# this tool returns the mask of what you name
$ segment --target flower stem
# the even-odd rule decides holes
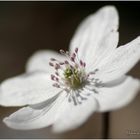
[[[111,113],[107,112],[103,114],[103,139],[108,139],[109,137],[109,127],[110,123],[109,125],[110,114]]]

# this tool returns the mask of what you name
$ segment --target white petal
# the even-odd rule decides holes
[[[111,85],[106,87],[102,88],[99,89],[99,94],[95,94],[94,96],[95,96],[99,103],[99,111],[108,111],[120,108],[126,105],[132,101],[136,95],[138,91],[140,88],[140,81],[131,77],[129,77],[127,76],[125,80],[124,78],[122,82],[118,82],[118,84],[116,86],[111,83]]]
[[[60,61],[64,61],[65,57],[56,52],[48,50],[44,50],[40,51],[37,51],[35,54],[34,53],[28,61],[26,66],[26,70],[27,72],[38,71],[44,71],[50,73],[52,73],[54,70],[54,68],[49,65],[50,59],[50,58],[54,58]]]
[[[48,99],[49,100],[46,100],[43,102],[37,104],[29,105],[32,109],[39,110],[43,109],[44,108],[49,108],[52,103],[61,95],[59,94],[62,94],[63,90],[61,93],[54,96],[53,97]]]
[[[61,94],[57,99],[50,104],[47,104],[47,106],[45,108],[39,109],[36,110],[30,107],[25,107],[19,110],[3,120],[8,127],[15,129],[22,130],[37,129],[46,127],[52,124],[53,123],[55,118],[56,112],[59,106],[64,99],[64,94]]]
[[[85,71],[90,72],[96,69],[97,67],[97,69],[101,66],[107,63],[108,61],[108,60],[112,54],[113,54],[118,43],[118,33],[116,32],[112,32],[110,33],[103,38],[104,39],[100,42],[100,46],[99,44],[98,50],[96,50],[96,54],[93,55],[95,56],[88,54],[89,57],[87,57],[87,61],[86,62],[88,63],[87,67],[89,68]]]
[[[62,90],[52,86],[53,82],[48,74],[44,73],[40,73],[34,72],[36,73],[27,74],[15,77],[7,80],[2,83],[0,87],[0,105],[7,106],[20,106],[24,105],[31,104],[39,103],[48,99],[54,96],[60,92]]]
[[[94,14],[87,17],[82,23],[79,27],[76,33],[71,42],[70,46],[70,50],[72,53],[77,46],[79,49],[79,58],[83,58],[85,61],[87,63],[91,63],[86,65],[89,65],[94,63],[97,61],[101,60],[101,58],[105,57],[111,53],[117,45],[118,41],[118,31],[117,33],[118,25],[118,14],[116,9],[112,6],[106,6],[102,8]]]
[[[75,106],[73,102],[68,102],[68,99],[65,99],[65,100],[61,105],[59,108],[58,113],[56,118],[56,122],[54,122],[53,129],[53,131],[58,133],[74,129],[78,127],[84,123],[92,114],[94,112],[97,110],[98,105],[94,97],[89,97],[88,99],[83,101],[82,104],[76,105]]]
[[[140,37],[137,38],[129,43],[123,46],[121,46],[118,48],[116,50],[113,54],[108,60],[108,62],[101,66],[100,70],[97,76],[98,77],[100,78],[101,76],[101,80],[104,82],[113,80],[120,77],[130,71],[134,66],[140,59]]]

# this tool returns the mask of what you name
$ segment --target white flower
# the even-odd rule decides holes
[[[61,55],[51,51],[42,51],[38,52],[32,56],[27,64],[27,73],[17,77],[6,80],[1,84],[0,91],[0,104],[4,106],[21,106],[28,105],[3,120],[7,126],[16,129],[36,129],[45,127],[52,125],[53,130],[57,132],[62,132],[76,128],[82,124],[96,111],[100,111],[102,112],[117,109],[129,103],[135,96],[140,87],[140,82],[138,80],[126,75],[129,70],[139,61],[140,55],[140,37],[139,37],[127,44],[117,48],[119,35],[117,30],[118,28],[118,15],[116,9],[112,6],[105,6],[94,14],[86,18],[79,27],[75,35],[70,44],[70,48],[69,52],[61,50],[60,49]]]

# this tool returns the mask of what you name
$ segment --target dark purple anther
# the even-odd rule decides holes
[[[53,67],[55,65],[53,63],[49,62],[49,65]]]
[[[55,79],[58,83],[59,79],[56,77],[55,78]]]
[[[75,62],[75,58],[73,57],[69,58],[71,59],[71,61]]]
[[[55,78],[55,76],[51,74],[51,80],[54,80]]]
[[[86,65],[85,61],[83,64],[84,68]]]
[[[63,62],[58,63],[61,65],[62,65],[66,64]]]
[[[76,56],[75,52],[74,54],[73,52],[72,57],[75,58]]]
[[[81,59],[80,61],[80,65],[83,66],[83,63]]]
[[[65,64],[69,64],[69,63],[66,59]]]
[[[56,61],[56,59],[54,58],[49,59],[52,61]]]
[[[54,83],[53,86],[59,88],[60,88],[60,85],[56,83]]]
[[[75,48],[75,52],[78,53],[78,48]]]
[[[55,66],[56,71],[58,69],[60,69],[60,65],[56,63]]]
[[[75,69],[74,68],[71,64],[70,67],[71,69]]]

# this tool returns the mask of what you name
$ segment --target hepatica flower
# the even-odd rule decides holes
[[[10,127],[16,129],[36,129],[46,127],[51,125],[53,130],[56,132],[61,132],[77,128],[79,126],[85,122],[93,113],[98,111],[101,112],[110,111],[121,107],[129,103],[136,95],[140,87],[140,84],[139,80],[125,74],[139,61],[140,55],[140,37],[138,37],[129,43],[128,44],[117,47],[119,36],[117,29],[118,29],[118,15],[116,9],[112,6],[105,6],[99,10],[93,15],[87,17],[78,28],[70,44],[70,50],[68,51],[60,50],[60,54],[49,50],[36,52],[28,61],[25,74],[6,80],[1,84],[0,91],[0,104],[3,106],[26,106],[4,119],[5,124]]]

